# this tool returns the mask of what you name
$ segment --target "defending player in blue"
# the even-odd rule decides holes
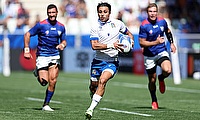
[[[53,4],[49,4],[47,8],[47,14],[48,18],[40,22],[39,22],[27,32],[25,33],[24,38],[24,56],[26,59],[30,59],[33,57],[30,53],[29,42],[30,44],[30,37],[37,35],[38,35],[38,42],[36,56],[36,68],[34,72],[34,74],[37,78],[38,82],[43,86],[46,86],[48,83],[48,86],[46,90],[46,95],[42,109],[42,110],[49,111],[54,111],[53,109],[49,107],[49,104],[55,90],[57,79],[59,73],[60,61],[60,50],[64,50],[67,44],[66,39],[66,33],[64,25],[59,22],[56,20],[58,13],[57,7]]]
[[[162,74],[158,75],[159,85],[160,92],[163,93],[165,92],[165,84],[164,79],[168,77],[171,74],[172,68],[168,52],[165,44],[164,35],[165,34],[167,38],[170,43],[171,50],[174,54],[176,52],[176,48],[173,42],[173,39],[172,34],[170,30],[166,21],[162,17],[158,17],[158,8],[156,4],[151,2],[147,8],[147,12],[148,18],[142,22],[139,32],[139,41],[142,48],[143,49],[144,61],[145,68],[147,72],[149,81],[148,86],[149,91],[152,99],[152,109],[157,111],[158,107],[159,109],[156,94],[156,66],[160,66],[162,70]]]
[[[99,19],[98,20],[92,27],[91,30],[90,40],[91,44],[93,50],[95,50],[95,56],[91,64],[91,70],[90,77],[91,75],[90,81],[90,85],[89,87],[91,94],[90,94],[92,99],[91,103],[89,107],[86,111],[85,113],[86,119],[91,119],[93,112],[93,111],[98,104],[102,98],[104,94],[106,85],[109,80],[114,77],[119,67],[118,54],[119,51],[123,51],[122,47],[121,49],[122,44],[119,44],[119,35],[122,33],[129,36],[132,40],[132,47],[133,45],[133,36],[129,30],[127,28],[123,22],[115,19],[111,19],[109,18],[111,13],[111,5],[106,2],[102,2],[97,5],[97,11]]]

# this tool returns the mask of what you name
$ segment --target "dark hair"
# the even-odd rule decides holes
[[[55,8],[58,13],[58,11],[57,6],[53,4],[49,4],[47,8],[47,12],[49,9]]]
[[[158,7],[156,3],[151,3],[147,6],[146,11],[147,13],[148,11],[148,9],[152,7],[156,7],[156,8],[158,12]]]
[[[110,14],[111,12],[111,5],[109,3],[105,2],[100,2],[102,3],[98,3],[97,8],[97,13],[100,6],[101,7],[105,7],[103,6],[108,7],[109,11]]]

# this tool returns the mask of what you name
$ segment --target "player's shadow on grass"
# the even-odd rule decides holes
[[[20,108],[20,110],[37,110],[41,111],[43,109],[41,108]],[[61,108],[51,108],[54,110],[61,110]]]

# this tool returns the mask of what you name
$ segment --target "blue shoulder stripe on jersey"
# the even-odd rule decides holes
[[[122,33],[125,34],[126,34],[127,30],[128,31],[127,27],[126,30]]]

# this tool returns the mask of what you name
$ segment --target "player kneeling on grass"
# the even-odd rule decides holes
[[[37,56],[36,63],[36,69],[34,70],[34,74],[37,78],[38,82],[43,86],[46,86],[48,83],[48,86],[46,90],[46,95],[42,109],[42,110],[49,111],[55,111],[49,107],[49,104],[52,97],[54,93],[58,75],[59,74],[60,58],[59,51],[64,49],[67,45],[66,40],[66,34],[64,25],[59,22],[56,20],[57,16],[58,13],[57,8],[54,4],[50,4],[49,6],[48,4],[47,11],[48,19],[42,20],[44,21],[39,22],[32,28],[27,32],[25,33],[24,38],[24,56],[26,59],[30,59],[33,57],[30,53],[29,42],[30,44],[30,37],[33,36],[38,35],[38,43],[36,55]]]
[[[114,19],[109,19],[109,17],[111,13],[111,5],[105,2],[103,2],[98,4],[97,9],[99,19],[96,23],[91,29],[90,41],[91,43],[92,49],[96,51],[95,56],[91,64],[90,83],[89,90],[90,88],[90,95],[92,99],[91,103],[89,107],[86,111],[85,113],[86,119],[91,119],[93,112],[93,111],[103,97],[105,91],[105,87],[108,81],[109,80],[114,77],[117,71],[119,66],[118,55],[118,50],[123,51],[123,44],[119,44],[119,37],[120,33],[128,35],[132,40],[133,41],[133,36],[129,30],[127,28],[124,23],[118,20]],[[134,43],[132,42],[132,47]]]

